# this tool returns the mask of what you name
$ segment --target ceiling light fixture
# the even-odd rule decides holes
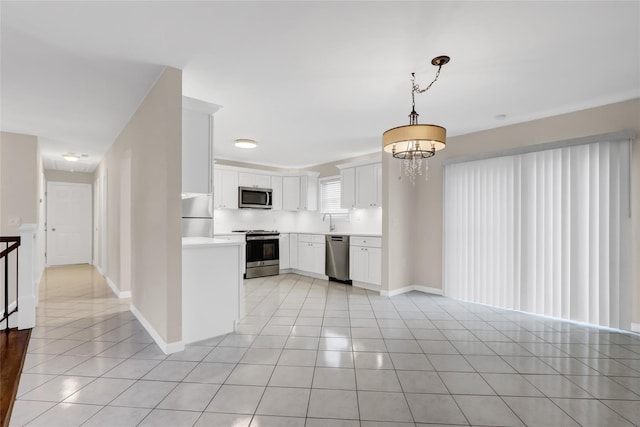
[[[74,154],[63,154],[62,157],[67,161],[71,162],[75,162],[79,160],[80,158],[80,157]]]
[[[257,147],[257,142],[253,140],[249,139],[236,139],[234,143],[235,146],[239,148],[243,148],[248,149]]]
[[[418,114],[415,110],[415,94],[426,92],[438,80],[442,66],[451,61],[449,56],[438,56],[431,61],[432,65],[439,67],[433,80],[426,88],[422,89],[415,82],[415,73],[411,73],[412,95],[412,110],[409,115],[410,125],[401,126],[390,129],[383,133],[383,147],[385,152],[391,153],[394,157],[404,161],[404,173],[415,186],[416,175],[423,175],[422,165],[425,158],[425,176],[428,171],[428,158],[434,156],[436,151],[443,149],[446,145],[446,128],[431,124],[418,124]]]

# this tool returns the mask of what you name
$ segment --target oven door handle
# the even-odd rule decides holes
[[[279,237],[278,236],[270,235],[266,236],[262,235],[252,236],[247,235],[246,238],[247,241],[258,240],[268,240],[279,241]]]

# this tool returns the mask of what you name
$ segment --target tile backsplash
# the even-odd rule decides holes
[[[214,213],[214,233],[225,233],[234,230],[260,229],[271,230],[277,230],[281,232],[288,232],[329,233],[329,217],[323,222],[321,213],[304,211],[299,212],[247,209],[230,210],[226,209],[216,209]],[[382,222],[382,208],[372,209],[354,209],[349,211],[348,218],[334,218],[335,229],[333,233],[348,233],[381,234]]]

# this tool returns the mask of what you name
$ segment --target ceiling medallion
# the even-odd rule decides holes
[[[425,175],[428,180],[428,158],[434,156],[436,151],[444,149],[446,145],[446,128],[431,124],[418,124],[418,114],[415,110],[415,94],[426,92],[438,79],[443,65],[447,64],[451,59],[447,56],[438,56],[431,61],[433,65],[438,67],[434,80],[425,88],[421,89],[415,81],[415,73],[411,73],[412,92],[412,110],[409,115],[410,121],[409,125],[401,126],[387,130],[383,135],[383,145],[384,151],[392,154],[394,158],[403,159],[404,167],[404,174],[414,186],[417,175],[423,175],[423,162],[425,166]]]

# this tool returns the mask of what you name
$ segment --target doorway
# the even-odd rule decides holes
[[[55,182],[47,182],[47,203],[46,262],[48,266],[91,263],[92,249],[92,205],[91,184],[86,184]]]

